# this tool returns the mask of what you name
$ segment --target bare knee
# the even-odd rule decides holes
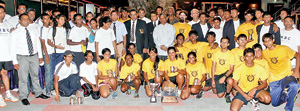
[[[123,84],[121,87],[121,90],[123,93],[127,91],[127,89]]]
[[[230,76],[230,78],[228,78],[226,82],[228,83],[226,84],[232,85],[233,84],[233,80]]]
[[[101,93],[101,95],[103,98],[107,98],[109,95],[109,93],[108,92],[105,92]]]

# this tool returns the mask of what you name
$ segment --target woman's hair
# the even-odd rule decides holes
[[[99,19],[100,23],[99,21],[99,27],[102,27],[103,25],[103,23],[108,23],[113,21],[108,17],[104,17]]]
[[[92,18],[89,22],[94,21],[97,23],[97,22],[96,18]]]
[[[105,55],[103,54],[107,52],[111,53],[111,50],[108,48],[104,48],[102,51],[102,55]]]
[[[175,50],[173,51],[177,52],[175,47],[168,47],[167,52],[168,54],[170,50]],[[175,55],[176,60],[177,59],[177,55]]]
[[[196,58],[197,58],[196,53],[192,51],[188,53],[187,58],[191,55],[192,55]],[[197,59],[196,60],[197,62]]]
[[[66,33],[67,38],[69,35],[68,35],[71,28],[70,27],[69,22],[67,22],[66,16],[62,14],[58,14],[53,21],[54,22],[52,36],[54,43],[55,46],[55,40],[56,32],[56,28],[58,25],[58,24],[57,20],[62,17],[65,18],[65,23],[63,25],[64,29],[65,27]]]
[[[158,65],[160,60],[158,57],[159,56],[156,56],[155,61],[153,66],[154,70],[157,70],[158,69]],[[150,47],[149,49],[149,53],[152,51],[157,54],[158,52],[157,48],[155,47]]]

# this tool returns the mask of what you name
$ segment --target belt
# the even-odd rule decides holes
[[[17,54],[17,56],[28,57],[34,56],[38,54],[36,53],[37,54],[27,55],[23,55]]]
[[[118,43],[115,44],[117,45],[119,45],[124,42],[122,41]]]

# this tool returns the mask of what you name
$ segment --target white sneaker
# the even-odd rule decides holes
[[[17,88],[14,89],[10,91],[19,91],[19,89]]]
[[[178,90],[177,97],[180,98],[181,94],[182,91],[180,90]]]
[[[251,105],[252,103],[252,109],[255,111],[259,111],[258,103],[259,102],[253,99],[251,100],[250,101]]]
[[[161,92],[159,91],[155,91],[155,95],[158,97],[161,97]]]
[[[6,102],[4,101],[3,97],[0,97],[0,108],[3,107],[7,106]]]
[[[6,96],[5,99],[5,101],[16,102],[20,100],[12,95],[9,96],[11,97]]]
[[[56,94],[55,90],[52,90],[51,93],[51,95],[56,96]]]

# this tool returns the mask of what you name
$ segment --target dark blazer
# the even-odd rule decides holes
[[[235,44],[234,38],[235,32],[233,20],[232,19],[226,22],[225,23],[224,27],[223,28],[223,37],[228,37],[230,40],[230,44],[228,48],[230,50],[236,47]],[[244,22],[245,21],[240,19],[240,25],[244,23]]]
[[[193,24],[191,29],[193,29],[197,31],[198,35],[197,41],[206,42],[207,42],[207,41],[206,37],[204,37],[201,26],[200,27],[200,23],[195,23],[197,24]],[[208,29],[206,33],[208,32],[211,27],[212,29],[212,27],[208,22],[207,25]]]
[[[149,49],[151,47],[156,47],[156,43],[155,45],[153,38],[153,33],[155,26],[154,28],[153,21],[147,24],[147,31],[148,41],[148,45]],[[161,22],[158,22],[158,26],[160,23]]]
[[[146,22],[142,20],[138,19],[137,18],[136,29],[135,33],[136,39],[136,46],[138,54],[143,54],[143,50],[144,48],[148,48],[148,38],[147,33]],[[126,49],[127,49],[129,42],[130,44],[131,32],[131,20],[127,20],[129,21],[124,22],[126,29],[128,33],[126,36],[127,43],[126,44]]]
[[[278,45],[281,45],[280,30],[275,33],[273,30],[273,26],[274,28],[273,24],[271,24],[269,29],[268,33],[272,33],[270,34],[274,35],[275,39],[275,42],[274,43]],[[259,25],[256,27],[258,39],[258,43],[263,42],[261,41],[260,40],[260,34],[263,24]]]

